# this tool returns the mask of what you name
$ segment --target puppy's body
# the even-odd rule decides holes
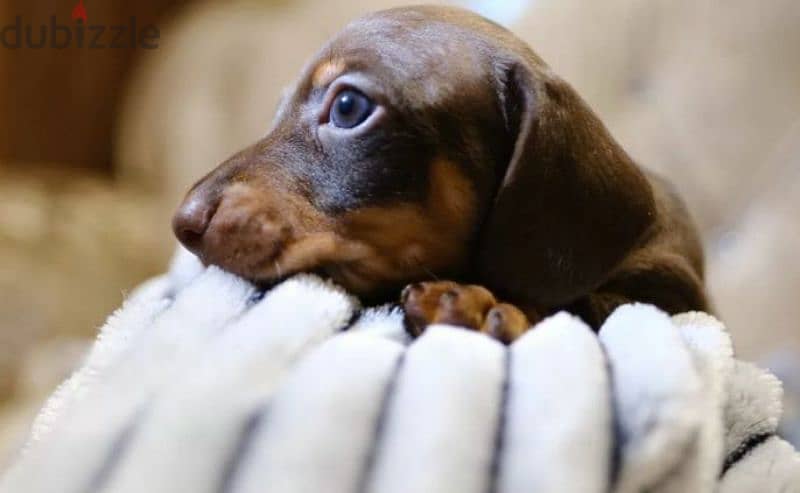
[[[707,308],[702,282],[702,251],[688,215],[678,199],[661,180],[644,175],[575,92],[510,32],[478,16],[452,7],[410,7],[371,14],[349,25],[308,65],[294,91],[283,101],[270,134],[227,161],[193,187],[173,221],[179,239],[203,259],[261,283],[299,271],[312,270],[324,273],[355,293],[374,301],[393,299],[405,284],[402,298],[411,330],[416,333],[432,322],[450,322],[482,330],[508,342],[539,318],[561,308],[571,310],[597,327],[618,304],[636,300],[653,303],[672,313]],[[512,304],[498,303],[494,294]]]
[[[709,311],[710,307],[704,289],[704,257],[702,247],[690,216],[683,203],[670,184],[659,177],[648,173],[656,209],[653,221],[635,246],[597,289],[565,308],[579,315],[597,328],[613,310],[621,304],[636,301],[653,304],[672,314],[693,310]]]

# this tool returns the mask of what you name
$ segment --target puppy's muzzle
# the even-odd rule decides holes
[[[291,236],[292,230],[277,208],[268,206],[261,200],[255,200],[254,192],[247,187],[229,186],[219,199],[201,187],[190,192],[173,217],[172,226],[179,241],[206,264],[214,264],[241,275],[249,275],[263,270],[266,264],[271,267]]]

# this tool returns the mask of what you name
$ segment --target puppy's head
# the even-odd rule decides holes
[[[581,286],[596,282],[600,273],[614,264],[640,233],[650,215],[646,181],[568,86],[551,74],[538,57],[506,30],[476,15],[453,8],[417,7],[385,11],[365,17],[344,28],[308,65],[294,89],[284,98],[269,135],[220,165],[191,189],[172,222],[178,239],[203,260],[258,282],[268,282],[298,271],[321,271],[355,293],[379,295],[410,281],[439,276],[472,276],[503,293],[540,297],[529,288],[532,283],[554,283],[544,296],[562,298]],[[585,260],[589,241],[599,250],[590,263]],[[599,230],[594,237],[584,235],[587,226]]]

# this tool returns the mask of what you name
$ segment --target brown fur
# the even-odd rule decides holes
[[[345,69],[344,61],[340,59],[332,59],[324,62],[318,65],[313,72],[312,79],[312,84],[317,87],[325,87],[335,80]]]
[[[644,300],[671,312],[708,308],[703,286],[702,252],[691,221],[679,200],[660,179],[646,175],[621,148],[581,98],[536,55],[508,31],[467,11],[444,7],[415,7],[378,12],[355,21],[329,43],[306,68],[298,85],[282,104],[275,126],[267,137],[230,159],[196,185],[173,220],[177,237],[204,260],[259,282],[269,282],[298,271],[313,270],[327,275],[354,292],[373,301],[392,299],[404,284],[440,278],[453,279],[426,283],[403,300],[414,332],[437,320],[452,320],[510,342],[531,322],[562,308],[575,312],[596,328],[619,303]],[[331,103],[344,87],[359,90],[375,103],[374,113],[353,129],[334,128],[326,116]],[[492,293],[521,307],[527,318],[512,305],[499,303]]]

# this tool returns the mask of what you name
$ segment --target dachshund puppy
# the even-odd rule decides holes
[[[512,341],[539,319],[562,309],[577,314],[595,328],[620,304],[635,301],[651,303],[670,313],[708,309],[703,283],[703,254],[687,211],[666,183],[640,170],[576,93],[527,46],[507,30],[475,14],[457,8],[425,6],[382,11],[356,20],[335,37],[305,68],[295,88],[283,99],[270,134],[221,164],[191,189],[172,221],[178,240],[202,259],[258,283],[271,283],[301,270],[322,273],[370,303],[395,299],[400,291],[409,331],[416,336],[432,323],[451,323],[484,332],[504,342]]]

